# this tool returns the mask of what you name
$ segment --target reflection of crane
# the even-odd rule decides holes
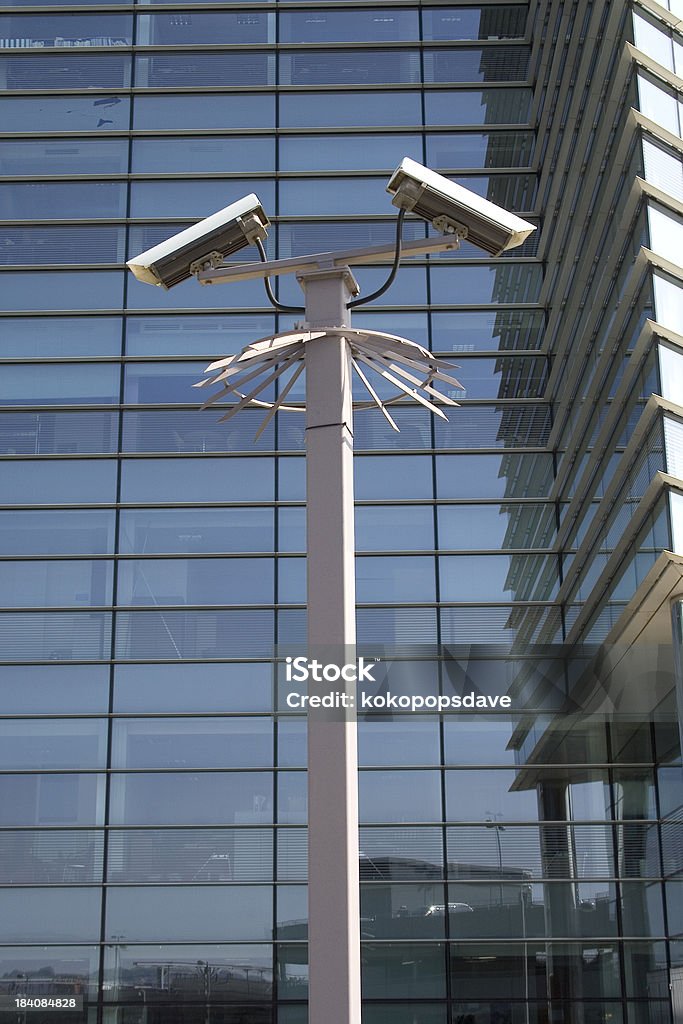
[[[502,851],[502,845],[500,833],[505,831],[505,827],[497,820],[503,817],[502,812],[492,812],[487,810],[485,813],[490,816],[487,819],[486,827],[495,829],[497,843],[500,880],[499,891],[501,908],[503,904],[503,887],[502,878],[503,874]]]

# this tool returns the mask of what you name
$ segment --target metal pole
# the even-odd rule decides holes
[[[355,715],[339,710],[308,709],[308,764],[309,1024],[361,1024],[357,748]],[[355,609],[353,435],[350,350],[344,338],[332,336],[307,343],[305,351],[306,379],[307,565],[308,655],[325,663],[355,660]],[[359,289],[349,269],[343,266],[300,275],[305,294],[307,324],[311,326],[339,326],[351,323],[347,303]],[[333,688],[354,695],[354,686],[339,681]],[[333,685],[326,683],[321,686],[327,692]]]

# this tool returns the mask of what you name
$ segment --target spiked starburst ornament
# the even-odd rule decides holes
[[[435,386],[436,381],[464,391],[463,385],[446,371],[453,369],[452,364],[436,357],[417,343],[401,337],[380,332],[343,326],[314,330],[303,329],[272,335],[249,344],[239,353],[212,362],[206,369],[208,376],[194,385],[199,388],[215,384],[222,385],[203,405],[203,410],[221,400],[237,399],[237,403],[218,422],[226,422],[247,406],[259,407],[268,411],[255,436],[257,440],[278,411],[303,411],[303,404],[286,404],[287,399],[305,367],[305,348],[307,343],[327,337],[343,337],[349,345],[353,369],[370,397],[369,401],[354,403],[355,409],[377,407],[395,431],[400,430],[387,407],[407,395],[442,419],[448,419],[438,404],[455,407],[459,404],[449,395],[437,390]],[[372,373],[383,380],[382,388],[389,384],[397,393],[390,399],[381,398],[372,382]],[[277,380],[281,385],[277,400],[273,402],[261,400],[258,396]]]

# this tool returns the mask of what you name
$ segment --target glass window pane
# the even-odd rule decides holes
[[[178,172],[193,173],[223,172],[228,166],[232,172],[243,171],[251,173],[263,171],[273,171],[275,167],[275,139],[253,136],[231,136],[223,137],[192,136],[184,138],[136,138],[132,144],[132,173]]]
[[[414,50],[356,50],[337,51],[308,49],[298,52],[284,52],[279,55],[279,67],[280,83],[284,85],[314,86],[319,85],[353,85],[362,86],[368,84],[389,85],[403,83],[413,84],[420,82],[420,53]]]
[[[157,217],[189,217],[200,219],[242,198],[246,187],[244,180],[227,178],[213,180],[188,178],[181,180],[157,181],[135,181],[131,183],[130,196],[130,216],[138,218]],[[270,180],[260,179],[253,184],[266,211],[273,212],[275,208],[275,194],[274,183]]]
[[[397,719],[390,721],[366,719],[358,722],[359,762],[364,767],[404,765],[435,765],[439,763],[439,724],[437,719],[412,718],[408,721]]]
[[[437,457],[437,493],[440,498],[521,498],[546,497],[553,475],[552,457],[545,454],[515,454],[511,455],[461,455]]]
[[[228,51],[224,52],[178,52],[142,53],[136,57],[135,67],[136,85],[154,88],[176,89],[185,86],[214,86],[218,80],[224,86],[232,85],[263,86],[275,84],[275,55],[267,52],[261,52],[248,48],[247,52]],[[225,120],[222,125],[211,123],[205,127],[225,127]],[[186,128],[199,127],[188,123]],[[235,126],[246,127],[241,121]],[[231,98],[220,96],[221,100]]]
[[[402,998],[444,998],[446,984],[444,959],[445,947],[437,944],[384,943],[378,944],[364,943],[362,949],[362,976],[363,994],[365,998],[393,999]]]
[[[420,125],[422,121],[420,96],[419,92],[407,92],[394,93],[384,92],[347,92],[338,95],[333,93],[316,94],[312,93],[280,94],[279,99],[279,126],[308,129],[316,127],[329,128],[350,126],[393,126]]]
[[[4,712],[8,714],[106,714],[108,709],[109,672],[106,666],[64,665],[53,664],[40,666],[29,666],[21,665],[0,667],[0,698]]]
[[[69,773],[45,774],[0,774],[0,825],[5,826],[52,826],[101,825],[104,819],[104,776],[91,773],[83,774]]]
[[[112,562],[103,560],[49,561],[29,560],[0,562],[0,603],[7,607],[45,607],[101,605],[110,605],[112,601]]]
[[[533,133],[519,130],[481,133],[460,132],[447,134],[429,134],[426,141],[428,165],[437,168],[471,168],[524,167],[530,165],[532,159],[534,140]]]
[[[15,318],[4,320],[0,343],[0,354],[5,358],[22,358],[120,355],[121,350],[121,320],[113,317],[99,317],[65,318],[42,317],[33,319]]]
[[[218,316],[212,315],[184,316],[180,315],[166,316],[162,315],[145,317],[135,316],[128,317],[126,321],[126,351],[127,355],[166,356],[203,356],[213,360],[219,355],[237,352],[246,344],[272,333],[274,329],[274,317],[270,315],[242,315],[229,313]]]
[[[211,941],[238,940],[269,940],[272,936],[272,888],[268,886],[224,886],[156,887],[113,887],[108,890],[107,911],[107,939],[113,939],[125,934],[126,939],[166,941],[170,939]]]
[[[43,511],[25,510],[20,512],[0,512],[0,555],[37,555],[107,553],[113,552],[114,542],[114,511]]]
[[[282,136],[279,140],[279,164],[282,171],[328,170],[332,171],[351,170],[392,170],[406,155],[420,162],[423,155],[421,138],[417,135],[396,135],[383,133],[379,135]]]
[[[0,98],[0,120],[6,132],[25,132],[27,123],[37,132],[65,131],[84,132],[128,131],[130,103],[129,96],[86,96],[33,96]]]
[[[193,46],[197,44],[252,44],[274,42],[274,14],[253,11],[246,15],[225,11],[196,10],[191,12],[169,12],[138,15],[137,45],[170,46]]]
[[[179,463],[173,460],[124,460],[122,468],[121,500],[134,502],[187,501],[189,496],[194,502],[211,501],[264,501],[273,500],[273,459],[242,458],[235,462],[236,473],[228,473],[225,460],[190,458]],[[192,479],[192,493],[188,495],[186,482]]]
[[[109,404],[119,401],[120,369],[118,364],[84,364],[67,365],[56,372],[54,366],[29,364],[4,366],[0,381],[0,400],[4,405],[91,404]]]
[[[426,456],[360,456],[355,459],[356,500],[404,498],[432,498],[431,459]]]
[[[0,291],[0,307],[3,311],[62,310],[118,310],[122,304],[123,286],[123,272],[97,271],[40,271],[26,272],[9,271],[2,274],[3,287]]]
[[[101,898],[99,888],[81,888],[70,886],[66,888],[54,887],[0,889],[0,942],[98,942],[101,913]]]
[[[452,505],[443,506],[438,509],[439,543],[440,549],[483,550],[503,550],[513,548],[542,548],[551,546],[555,533],[555,516],[553,506],[537,504]]]
[[[187,825],[243,825],[266,824],[272,821],[272,772],[184,772],[116,774],[112,776],[111,809],[111,822],[115,824],[132,825],[182,824]]]
[[[432,347],[436,351],[461,353],[492,350],[509,351],[541,348],[544,328],[544,315],[541,311],[497,310],[488,312],[482,311],[436,312],[432,314]]]
[[[0,770],[22,769],[90,769],[106,767],[106,722],[96,719],[78,721],[65,719],[60,721],[0,721]]]
[[[204,664],[134,665],[117,665],[115,671],[114,710],[118,712],[177,713],[269,711],[272,701],[272,668],[268,663],[227,664]]]
[[[356,559],[356,598],[359,603],[372,603],[389,601],[396,602],[404,601],[413,603],[436,601],[435,563],[433,558],[425,556],[408,556],[372,557],[367,555]]]
[[[73,137],[66,146],[60,139],[15,140],[4,140],[0,157],[0,172],[4,175],[43,175],[48,165],[52,177],[76,174],[118,174],[128,172],[128,142],[122,138],[85,139]]]
[[[118,613],[117,648],[116,656],[124,660],[167,660],[184,659],[269,657],[272,653],[274,629],[274,612],[270,610],[221,610],[163,610],[122,611]]]
[[[524,36],[527,11],[523,5],[494,6],[487,4],[480,7],[449,7],[425,10],[423,16],[423,38],[431,40],[454,40],[520,38]]]
[[[112,768],[186,768],[271,767],[273,760],[273,730],[271,721],[263,718],[203,718],[199,720],[176,718],[169,720],[128,719],[114,722],[112,741]]]
[[[379,551],[424,550],[434,547],[434,514],[432,506],[361,506],[356,509],[356,529],[355,536],[357,551]]]
[[[219,94],[214,96],[204,95],[137,95],[134,102],[134,128],[138,130],[183,129],[224,129],[227,125],[231,128],[274,128],[275,97],[268,94],[240,94],[234,96]]]
[[[4,500],[7,505],[24,504],[114,502],[116,493],[116,463],[112,460],[61,460],[57,461],[43,460],[33,460],[26,462],[14,461],[4,462],[3,469]]]
[[[0,214],[3,220],[40,220],[67,219],[118,218],[126,216],[126,188],[123,182],[84,182],[69,183],[33,182],[28,183],[14,182],[9,185],[0,185]]]
[[[366,771],[360,772],[359,781],[360,819],[365,823],[433,822],[441,820],[440,774],[435,771]]]
[[[515,265],[510,263],[486,266],[431,267],[430,278],[432,285],[432,301],[450,305],[501,302],[511,303],[520,302],[537,302],[543,278],[542,267],[538,265]]]
[[[425,123],[429,126],[485,125],[527,124],[530,115],[531,91],[523,88],[508,88],[502,89],[425,91]]]
[[[23,975],[27,980],[26,994],[65,996],[84,994],[87,999],[96,999],[99,979],[99,949],[95,947],[17,947],[5,946],[0,952],[0,978],[13,979]],[[12,981],[3,981],[2,994],[9,994],[13,985]]]
[[[104,90],[125,88],[130,86],[132,59],[130,53],[106,53],[82,54],[67,44],[64,54],[51,54],[8,56],[0,59],[6,90],[21,90],[32,89],[45,91],[75,88]],[[98,124],[100,120],[107,120],[107,110],[99,109],[102,116],[92,127],[99,130],[105,125]]]
[[[299,12],[282,10],[279,17],[280,43],[293,43],[365,42],[415,40],[419,38],[418,11],[403,10],[389,7],[380,9],[351,11],[314,9]]]
[[[128,553],[152,554],[161,553],[202,553],[265,552],[274,551],[273,510],[258,507],[238,509],[170,509],[122,510],[120,517],[120,551]],[[0,532],[4,520],[0,514]]]

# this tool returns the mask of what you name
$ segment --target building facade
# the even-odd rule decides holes
[[[48,1011],[12,1007],[13,996],[78,999],[63,1024],[302,1024],[306,1019],[306,721],[285,709],[273,660],[276,645],[305,643],[304,474],[302,419],[282,412],[254,446],[258,414],[246,411],[223,427],[214,411],[199,414],[192,385],[208,361],[295,322],[271,309],[259,282],[208,289],[189,281],[167,293],[138,284],[124,269],[124,260],[250,191],[257,192],[271,218],[270,257],[385,242],[395,231],[385,180],[403,156],[411,156],[539,225],[524,246],[493,262],[465,243],[456,254],[409,261],[388,293],[353,322],[408,337],[457,362],[466,391],[447,425],[409,403],[394,406],[400,435],[369,410],[355,421],[359,643],[413,656],[435,647],[423,685],[545,693],[521,715],[482,718],[390,716],[359,721],[364,1023],[373,1024],[678,1024],[683,1018],[683,785],[677,692],[683,567],[683,71],[680,0],[479,2],[253,2],[25,4],[0,9],[0,394],[0,1021],[52,1020]],[[386,265],[357,272],[365,295],[382,283]],[[293,277],[279,282],[282,302],[301,302]],[[422,237],[425,225],[409,218],[405,237]]]

